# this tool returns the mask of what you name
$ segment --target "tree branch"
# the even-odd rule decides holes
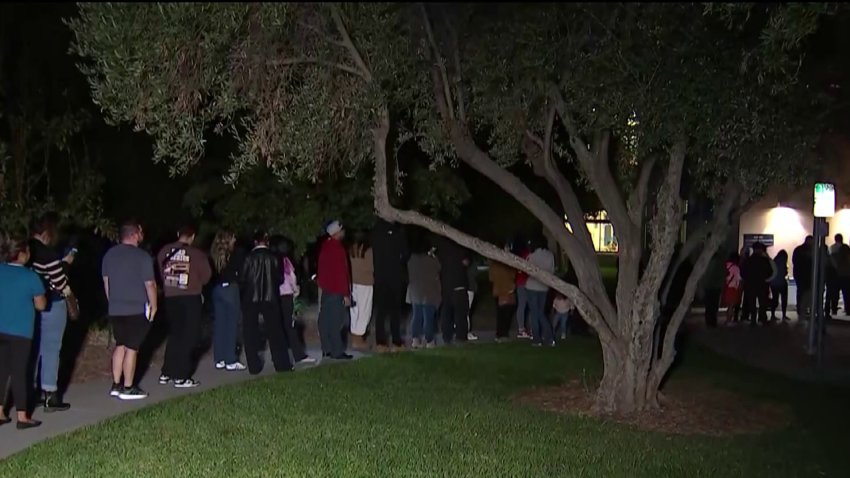
[[[431,232],[450,239],[462,246],[474,250],[484,256],[524,272],[536,278],[545,284],[563,293],[572,300],[587,322],[598,332],[600,340],[615,344],[618,340],[592,301],[580,289],[537,267],[525,260],[500,248],[469,235],[417,212],[396,209],[390,204],[387,184],[386,139],[389,128],[389,118],[385,109],[381,114],[378,125],[373,130],[373,151],[375,162],[374,190],[375,194],[375,208],[378,215],[388,221],[419,226]]]
[[[643,224],[644,213],[646,206],[649,185],[656,162],[656,156],[650,156],[643,165],[640,171],[637,183],[628,201],[628,205],[629,213],[633,223],[640,229]]]
[[[542,175],[557,193],[573,234],[584,249],[586,254],[595,254],[591,237],[584,220],[584,214],[574,189],[570,183],[559,170],[552,156],[553,129],[556,118],[556,111],[555,107],[550,107],[546,116],[546,124],[544,136],[542,140],[530,131],[526,131],[526,136],[541,149],[540,163]]]
[[[335,25],[342,38],[342,44],[349,52],[355,64],[360,71],[367,82],[372,82],[372,75],[370,70],[364,61],[359,51],[353,43],[343,20],[338,5],[331,5],[331,14]]]
[[[433,33],[427,9],[423,3],[419,3],[427,38],[433,52],[441,79],[441,83],[444,90],[445,100],[446,106],[448,110],[449,118],[453,120],[456,118],[446,69],[445,62],[436,43]]]
[[[653,357],[654,363],[652,369],[651,386],[660,384],[673,362],[675,355],[675,338],[680,327],[692,304],[699,281],[704,274],[712,258],[728,234],[729,226],[737,217],[742,208],[736,207],[741,204],[741,186],[731,179],[724,190],[724,198],[714,218],[710,235],[696,261],[693,269],[686,283],[682,299],[674,311],[664,335],[661,358]]]
[[[540,221],[546,229],[550,231],[567,254],[576,271],[580,285],[596,303],[603,317],[612,318],[616,317],[616,311],[607,295],[595,254],[588,254],[577,238],[566,229],[563,218],[554,212],[550,206],[524,184],[521,180],[499,165],[486,153],[480,149],[468,133],[467,125],[459,123],[452,118],[448,109],[441,77],[435,66],[431,73],[433,84],[433,92],[438,111],[459,159],[493,182],[507,193],[513,197]]]
[[[592,149],[582,139],[576,123],[564,99],[557,87],[552,84],[550,95],[558,112],[558,115],[569,135],[569,142],[593,188],[607,212],[620,243],[631,244],[636,240],[640,239],[639,232],[631,220],[619,188],[614,179],[610,169],[608,152],[610,133],[606,131],[595,133]]]

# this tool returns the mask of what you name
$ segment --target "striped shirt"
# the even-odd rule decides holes
[[[53,292],[54,297],[61,296],[61,292],[68,286],[68,280],[65,271],[65,265],[58,251],[45,245],[35,239],[30,241],[31,261],[31,265],[34,271],[38,273],[44,283],[46,290]]]

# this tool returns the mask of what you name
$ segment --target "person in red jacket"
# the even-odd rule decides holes
[[[351,359],[351,355],[345,353],[345,345],[342,339],[342,330],[347,323],[349,314],[347,308],[351,306],[351,287],[346,249],[342,243],[345,231],[339,221],[333,221],[325,227],[329,237],[323,242],[320,250],[318,262],[318,284],[321,291],[321,300],[318,321],[318,325],[323,356],[338,359],[346,360]]]

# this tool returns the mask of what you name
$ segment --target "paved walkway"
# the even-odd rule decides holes
[[[35,409],[34,418],[44,421],[40,427],[28,430],[17,430],[14,422],[0,427],[0,459],[5,458],[36,443],[86,426],[95,424],[109,418],[173,398],[189,394],[203,392],[220,386],[242,382],[254,378],[246,372],[229,372],[215,370],[211,358],[208,356],[203,358],[194,377],[202,383],[199,387],[192,389],[175,389],[172,385],[164,386],[158,384],[158,368],[152,367],[141,380],[141,387],[150,394],[149,399],[133,401],[121,401],[108,395],[111,380],[107,378],[70,386],[64,399],[73,406],[66,412],[44,413],[40,407]],[[264,370],[259,376],[267,376],[274,373],[271,360],[267,358]],[[321,357],[321,350],[310,348],[307,352],[313,357]],[[298,365],[296,371],[312,368],[317,365]],[[365,355],[355,352],[349,352],[358,359]]]
[[[695,313],[687,323],[692,338],[698,343],[720,354],[740,361],[752,366],[801,380],[821,382],[850,387],[850,323],[843,317],[839,320],[829,322],[826,330],[824,360],[822,365],[818,367],[815,357],[807,355],[804,347],[807,342],[807,328],[805,324],[798,322],[795,313],[789,312],[791,322],[751,328],[748,324],[711,329],[705,328],[702,314]]]

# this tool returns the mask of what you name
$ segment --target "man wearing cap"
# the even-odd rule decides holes
[[[323,243],[320,250],[318,262],[318,284],[321,290],[321,300],[318,325],[323,355],[327,357],[346,360],[351,359],[351,355],[346,354],[341,332],[347,322],[348,314],[347,307],[351,307],[351,287],[346,250],[342,243],[345,231],[339,221],[333,221],[326,226],[328,237]]]

